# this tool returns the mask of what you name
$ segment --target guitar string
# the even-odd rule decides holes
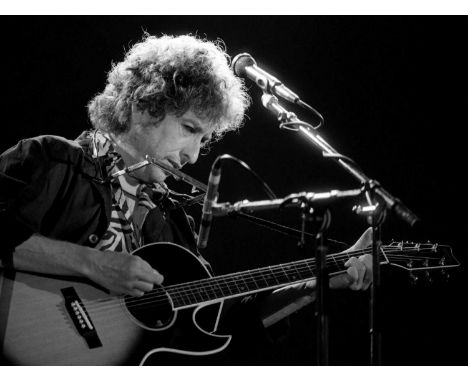
[[[105,319],[109,320],[110,319],[114,316],[118,316],[122,314],[122,310],[121,309],[117,310],[115,310],[111,312],[110,309],[106,309],[108,310],[101,310],[97,312],[93,312],[93,317],[96,317],[96,315],[101,313],[105,313]],[[155,304],[150,307],[155,308],[156,308],[161,305],[168,305],[167,299],[165,299],[163,304]],[[171,322],[174,316],[174,311],[171,311],[171,312],[170,318]],[[117,302],[120,306],[123,302],[121,300],[117,300],[119,301],[114,301],[114,303]],[[116,308],[116,307],[120,308],[121,307],[114,304],[113,303],[114,306],[112,307]],[[143,307],[139,307],[140,310]],[[169,321],[166,322],[169,323]]]
[[[253,281],[256,284],[254,290],[268,289],[272,289],[279,286],[307,281],[316,277],[308,271],[307,276],[301,275],[299,279],[294,279],[287,278],[296,273],[300,274],[305,268],[303,267],[296,272],[289,273],[284,270],[278,270],[282,272],[276,275],[272,272],[266,274],[269,281],[274,281],[278,284],[268,284],[267,280],[263,277],[265,285],[259,286],[257,282],[259,278],[255,279],[254,275],[250,275],[251,280],[241,280],[234,278],[224,280],[224,285],[210,283],[208,286],[198,282],[186,288],[188,290],[175,289],[167,288],[166,290],[160,289],[162,293],[154,297],[162,297],[159,301],[153,298],[148,301],[138,297],[137,303],[127,303],[128,308],[134,308],[152,303],[157,303],[162,300],[167,304],[168,299],[166,292],[170,295],[172,300],[178,303],[176,307],[194,305],[213,300],[227,298],[247,293],[253,293],[247,285]],[[286,282],[280,281],[285,275],[287,277]],[[189,296],[186,292],[190,292]]]
[[[314,258],[301,261],[276,265],[255,270],[246,271],[225,275],[218,276],[201,280],[196,280],[179,284],[174,284],[166,288],[166,291],[177,293],[177,290],[181,292],[190,292],[194,297],[198,291],[196,290],[192,292],[195,286],[198,289],[208,283],[205,287],[217,287],[215,289],[228,290],[228,296],[233,293],[230,290],[230,286],[237,285],[239,281],[244,281],[243,275],[244,276],[250,277],[254,282],[263,280],[266,281],[264,275],[271,281],[270,275],[277,276],[281,278],[285,277],[280,274],[274,274],[274,272],[278,271],[286,275],[288,277],[298,274],[302,280],[305,277],[299,273],[302,271],[307,270],[308,274],[310,273],[310,265],[314,265]],[[349,253],[339,256],[338,255],[333,256],[333,261],[328,260],[326,262],[338,265],[336,259],[340,260],[344,257],[349,257]],[[140,302],[144,297],[135,297]],[[290,283],[296,281],[288,279],[286,283]],[[421,260],[421,256],[413,259]],[[255,289],[261,289],[257,284]],[[203,301],[207,300],[200,295]],[[220,280],[224,285],[219,285]],[[241,289],[238,293],[244,293]],[[403,256],[407,259],[408,259],[408,256]],[[261,275],[261,278],[256,277]],[[286,268],[292,268],[292,274],[291,269]],[[250,280],[244,280],[250,282]]]
[[[126,304],[129,308],[141,305],[152,304],[163,301],[167,304],[168,299],[167,294],[169,294],[173,300],[182,300],[182,305],[191,305],[208,301],[200,294],[200,288],[205,288],[203,291],[208,296],[208,300],[212,299],[206,288],[212,287],[212,293],[216,296],[216,290],[223,292],[227,290],[227,295],[218,296],[217,298],[230,297],[246,292],[238,288],[239,282],[239,274],[232,274],[230,275],[220,276],[181,284],[177,284],[162,288],[149,292],[142,297],[127,297]],[[248,274],[252,281],[246,280],[242,280],[246,286],[246,282],[253,282],[257,285],[258,280],[260,284],[267,283],[266,287],[268,288],[268,282],[264,276],[268,276],[270,282],[275,279],[280,285],[270,285],[273,287],[288,284],[293,284],[295,280],[289,280],[285,283],[278,280],[273,272],[279,271],[288,277],[292,275],[299,274],[301,278],[298,282],[306,280],[299,272],[306,270],[310,273],[310,266],[314,262],[309,259],[301,263],[299,268],[297,267],[298,263],[286,263],[257,270],[240,272],[242,274]],[[351,252],[333,255],[333,261],[327,260],[328,263],[336,263],[336,259],[349,258]],[[397,255],[393,255],[386,253],[387,257],[411,259],[407,256]],[[89,301],[86,305],[88,309],[93,309],[93,301]],[[201,298],[200,302],[194,292],[194,286],[197,290],[196,292]],[[289,267],[293,267],[292,271],[284,269],[285,264]],[[189,300],[189,304],[186,304],[182,296],[185,296]],[[236,286],[237,291],[233,293],[231,287]],[[187,293],[188,292],[195,298],[194,302]],[[281,280],[285,276],[276,274]],[[100,307],[103,308],[105,303],[99,303]],[[224,286],[220,285],[218,281],[223,281]],[[122,298],[117,296],[119,304]],[[421,260],[420,256],[412,259]],[[419,253],[424,250],[415,250]],[[356,251],[362,253],[366,251]],[[310,278],[314,278],[313,273]],[[397,253],[401,252],[398,248]],[[114,304],[114,301],[109,302]]]
[[[132,309],[129,314],[133,315],[139,312],[137,310],[152,308],[150,309],[157,310],[161,306],[166,306],[166,307],[170,306],[166,297],[162,300],[148,301],[142,304],[136,304]],[[95,317],[103,312],[106,316],[106,319],[110,319],[117,314],[117,315],[121,315],[123,311],[119,306],[119,310],[111,312],[110,308],[112,308],[112,306],[107,306],[106,309],[98,309],[93,312],[91,317]],[[114,301],[113,306],[115,308],[117,302],[117,305],[122,305],[124,301],[118,300],[119,301]],[[189,305],[201,305],[201,303],[196,302]],[[174,313],[171,307],[171,313],[170,317],[172,318]],[[189,306],[185,303],[182,303],[181,306]],[[274,289],[273,285],[270,289]],[[224,300],[221,297],[220,300]],[[152,304],[149,307],[148,304]]]
[[[170,285],[165,288],[166,291],[172,289],[172,290],[189,291],[192,284],[199,282],[208,282],[213,283],[218,282],[241,273],[250,273],[251,275],[256,272],[258,274],[263,275],[260,273],[273,268],[278,268],[285,264],[279,264],[279,265],[268,267],[235,273],[224,275],[217,276],[200,280],[195,280],[187,282],[176,284]],[[136,300],[140,302],[147,298],[151,298],[154,293],[166,296],[166,292],[160,293],[160,288],[159,290],[147,292],[144,296],[140,297],[127,297],[127,301],[132,300]],[[299,260],[298,262],[289,263],[285,263],[287,264],[304,263],[312,259],[307,259],[303,260]],[[92,306],[94,301],[90,301],[85,305]],[[309,267],[307,265],[301,264],[303,269],[307,269]],[[122,298],[126,296],[121,295],[120,296],[116,296],[116,298]],[[344,257],[348,257],[350,255],[343,254]],[[264,283],[266,281],[262,276]],[[258,281],[262,279],[257,278]],[[356,252],[362,252],[361,250]],[[337,257],[335,254],[335,258]]]
[[[181,284],[177,284],[169,286],[164,289],[160,288],[159,289],[148,293],[144,296],[140,297],[127,297],[127,302],[128,306],[131,306],[131,302],[135,301],[140,304],[149,298],[152,302],[156,301],[152,298],[161,296],[165,302],[167,298],[166,292],[177,298],[188,292],[194,297],[197,297],[192,288],[200,289],[203,285],[203,283],[209,283],[204,287],[211,287],[215,286],[217,290],[228,291],[228,296],[220,296],[217,298],[229,297],[233,294],[230,287],[233,285],[238,286],[239,274],[232,274],[230,275],[220,276],[213,278],[209,278],[201,280],[197,280],[190,282]],[[256,281],[266,281],[264,276],[270,276],[268,280],[272,281],[271,274],[275,277],[274,272],[278,270],[288,276],[283,265],[278,265],[257,270],[242,272],[248,275],[257,286]],[[301,264],[301,268],[298,268],[296,263],[293,270],[299,273],[305,269],[309,268],[309,264]],[[195,303],[207,301],[196,291],[203,301],[198,301],[195,298]],[[279,283],[282,284],[294,283],[295,280],[289,280],[285,283]],[[245,293],[237,287],[238,293],[233,293],[236,294]],[[303,281],[304,277],[300,274],[301,278],[298,282]],[[223,282],[224,286],[220,285],[219,281]],[[413,259],[419,260],[422,258],[418,257]],[[405,259],[409,259],[409,257],[405,255]],[[289,272],[289,276],[293,275],[293,273]],[[190,303],[194,303],[190,300],[188,296]],[[92,305],[92,301],[90,301],[90,306]],[[261,278],[256,277],[261,275]],[[214,291],[213,294],[217,295]],[[312,279],[315,276],[311,276]],[[216,281],[217,285],[214,284]]]
[[[159,296],[153,296],[151,299],[137,298],[137,303],[132,304],[129,300],[127,307],[135,307],[138,305],[145,305],[148,303],[158,303],[157,297],[161,297],[160,301],[167,303],[168,299],[166,295],[166,291],[170,295],[173,300],[181,306],[192,305],[216,299],[221,299],[224,297],[230,297],[234,295],[245,293],[245,289],[239,288],[238,280],[228,281],[223,284],[225,285],[216,284],[216,290],[221,291],[222,295],[217,295],[213,288],[210,295],[208,287],[213,287],[213,284],[205,286],[204,290],[202,285],[197,285],[198,293],[201,298],[200,300],[196,297],[197,293],[193,293],[193,287],[190,291],[191,297],[186,294],[184,290],[171,290],[171,288],[167,288],[167,290],[159,289],[158,292]],[[295,280],[287,280],[287,282],[279,282],[279,285],[269,284],[273,288],[280,285],[293,284]],[[299,281],[306,281],[306,279],[313,279],[315,276],[307,277],[301,276]],[[258,283],[255,289],[268,288],[268,284],[259,288]],[[200,292],[204,291],[208,299],[204,298]],[[235,286],[236,290],[232,293],[232,286]],[[251,277],[254,282],[256,283],[255,279]],[[225,291],[227,291],[227,295],[223,293]],[[184,299],[188,299],[188,304]],[[250,292],[248,288],[246,292]],[[194,296],[196,300],[192,300]],[[180,304],[180,299],[183,302]],[[181,297],[185,295],[185,298]]]

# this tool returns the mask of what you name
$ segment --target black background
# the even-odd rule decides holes
[[[2,47],[2,151],[24,138],[42,134],[53,134],[74,138],[90,126],[85,106],[94,94],[102,90],[111,62],[121,61],[124,51],[141,39],[144,30],[152,34],[194,33],[212,40],[221,37],[231,56],[248,51],[261,66],[277,76],[323,114],[326,122],[321,133],[338,151],[353,158],[371,178],[377,179],[385,188],[405,202],[421,219],[421,225],[413,229],[393,216],[388,217],[383,228],[384,242],[394,239],[437,242],[450,245],[462,265],[446,283],[434,273],[434,282],[412,286],[406,273],[395,268],[383,267],[383,363],[387,365],[458,365],[467,363],[465,352],[458,349],[466,343],[464,307],[465,303],[465,259],[464,240],[467,233],[462,141],[466,127],[466,17],[314,16],[141,16],[87,17],[81,16],[31,17],[2,17],[1,23]],[[358,186],[355,179],[334,163],[322,158],[320,153],[299,135],[278,129],[275,118],[261,107],[259,90],[249,83],[253,104],[248,113],[249,118],[240,132],[229,134],[186,172],[206,183],[211,162],[220,154],[228,153],[242,159],[261,175],[280,197],[294,192],[354,188]],[[296,239],[269,231],[240,219],[221,218],[214,220],[208,249],[204,253],[219,274],[297,259],[307,255],[297,249]],[[368,313],[368,292],[333,292],[330,328],[331,364],[369,364]],[[309,306],[291,317],[291,334],[284,342],[271,348],[268,354],[237,360],[241,364],[252,358],[257,364],[315,365],[315,323],[313,307]],[[229,162],[224,168],[219,200],[265,199],[266,195],[248,174]],[[358,200],[336,203],[328,236],[351,244],[367,228],[364,219],[353,214],[351,208]],[[298,212],[260,214],[299,227]],[[304,120],[312,121],[308,113],[291,107]],[[191,213],[199,220],[200,208]]]

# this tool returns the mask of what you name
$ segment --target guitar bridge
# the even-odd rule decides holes
[[[78,332],[85,340],[90,349],[101,347],[103,346],[99,338],[89,315],[88,314],[84,305],[73,287],[60,289],[65,299],[65,306]]]

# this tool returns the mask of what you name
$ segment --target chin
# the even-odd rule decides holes
[[[150,176],[149,179],[150,182],[155,183],[159,183],[164,182],[167,178],[167,176],[162,170],[158,169],[154,169],[157,171],[153,171]]]

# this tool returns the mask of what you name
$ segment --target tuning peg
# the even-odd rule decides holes
[[[448,272],[444,269],[443,268],[440,272],[441,275],[444,281],[448,282],[450,278],[450,273]]]
[[[426,278],[427,282],[432,283],[433,281],[433,279],[429,271],[425,271],[425,280]]]

